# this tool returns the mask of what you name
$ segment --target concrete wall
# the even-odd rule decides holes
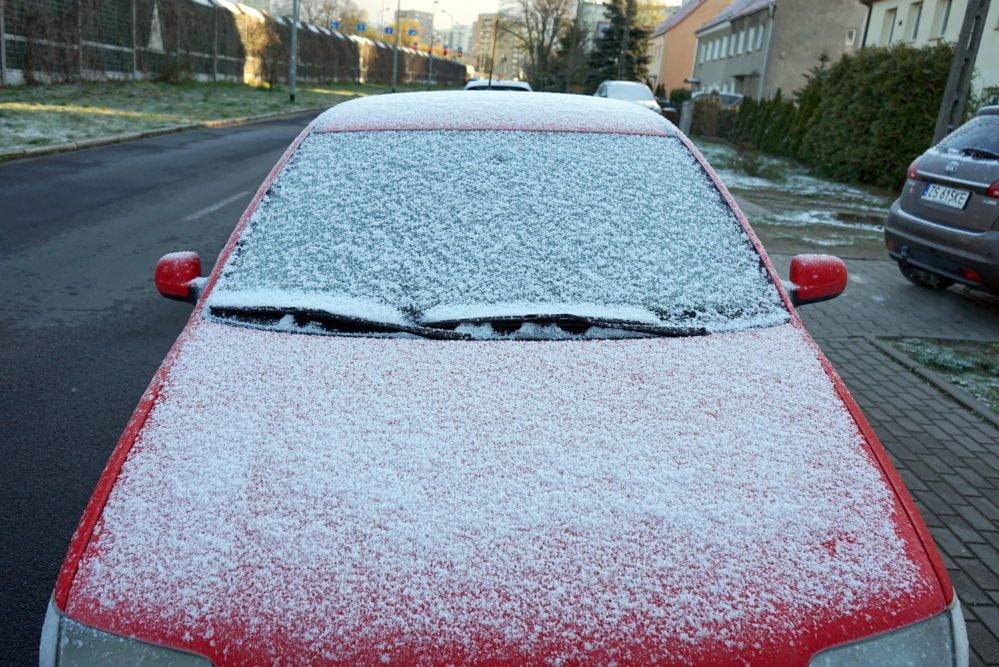
[[[941,41],[957,42],[967,5],[966,0],[898,0],[875,1],[872,6],[870,24],[866,37],[865,46],[888,46],[901,43],[923,46]],[[999,0],[993,0],[984,28],[974,76],[972,83],[973,94],[984,98],[987,103],[999,104]]]
[[[799,89],[805,84],[807,72],[820,64],[823,54],[831,62],[838,60],[842,55],[860,48],[867,9],[856,0],[796,0],[792,2],[779,2],[774,18],[774,33],[764,81],[764,97],[771,97],[779,88],[786,94]]]

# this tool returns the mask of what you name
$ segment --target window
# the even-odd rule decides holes
[[[909,39],[913,41],[917,40],[923,6],[923,2],[915,2],[910,5],[908,15],[908,23],[910,27],[909,35]]]
[[[764,37],[765,25],[761,24],[757,33],[757,37],[755,49],[758,50],[762,48],[763,38]]]
[[[748,30],[747,51],[750,51],[754,49],[754,39],[756,31],[756,26],[750,26]]]
[[[729,45],[728,54],[730,57],[735,55],[736,51],[737,41],[737,35],[733,32],[729,37]]]
[[[285,307],[322,299],[392,308],[413,319],[433,309],[473,309],[480,304],[557,304],[564,313],[575,304],[642,307],[660,315],[664,323],[724,330],[785,323],[789,316],[738,220],[688,149],[675,137],[550,132],[438,131],[311,133],[282,169],[223,268],[209,307],[220,308],[247,298],[265,299],[264,306]],[[504,196],[496,197],[481,188],[483,175],[504,186]],[[415,208],[409,198],[388,193],[424,192]],[[565,202],[573,202],[572,215],[560,215]]]
[[[895,24],[897,17],[897,8],[893,8],[886,11],[882,27],[880,45],[891,45],[894,36]]]
[[[851,47],[855,45],[857,30],[855,29],[848,29],[846,35],[845,44],[847,47]]]
[[[944,37],[949,24],[949,18],[951,10],[952,0],[940,0],[937,6],[935,24],[937,29],[933,31],[935,37]]]
[[[744,53],[746,38],[746,30],[740,30],[738,37],[738,42],[737,53],[740,54]]]

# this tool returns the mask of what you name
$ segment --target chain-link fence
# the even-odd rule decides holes
[[[256,85],[286,82],[291,20],[286,17],[274,17],[247,6],[224,0],[0,0],[0,84],[116,79],[158,79],[172,81],[187,79],[240,81]],[[349,81],[387,83],[391,81],[394,46],[299,22],[298,78],[303,81],[320,82]],[[428,56],[407,48],[399,48],[399,82],[426,81],[429,68]],[[464,64],[436,58],[432,79],[446,84],[460,83],[466,76]]]

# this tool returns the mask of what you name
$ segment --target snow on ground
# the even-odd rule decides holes
[[[764,171],[772,176],[749,175],[739,169],[738,154],[733,147],[718,142],[697,138],[697,145],[724,183],[734,194],[762,207],[762,211],[750,216],[750,223],[765,235],[782,236],[820,247],[867,245],[877,246],[880,242],[883,220],[894,195],[813,176],[803,167],[790,161],[761,155],[757,158]]]

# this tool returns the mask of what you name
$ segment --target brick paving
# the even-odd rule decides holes
[[[891,262],[879,260],[847,260],[851,278],[847,292],[835,300],[803,307],[800,312],[807,327],[833,363],[874,427],[920,509],[942,553],[965,611],[971,648],[971,665],[999,665],[999,428],[981,418],[873,345],[869,336],[902,336],[999,341],[999,298],[954,288],[938,294],[909,285]],[[772,256],[776,267],[785,277],[790,256]]]

